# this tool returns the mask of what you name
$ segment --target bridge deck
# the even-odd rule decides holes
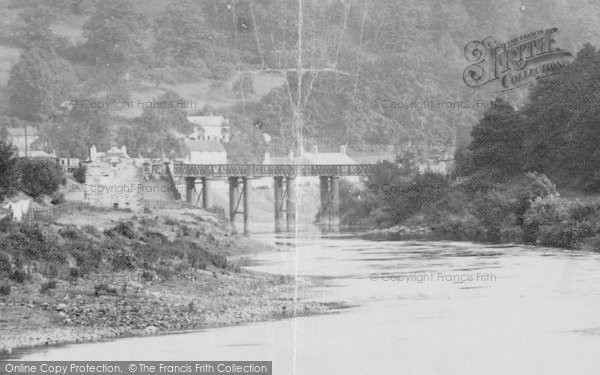
[[[188,164],[174,164],[172,172],[174,177],[229,177],[244,176],[249,177],[300,176],[366,176],[377,166],[370,164],[338,165],[300,165],[278,164],[271,165],[255,164],[208,164],[204,165]],[[152,170],[157,170],[159,166],[154,166]]]

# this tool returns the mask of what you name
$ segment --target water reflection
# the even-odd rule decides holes
[[[454,242],[374,242],[338,237],[322,238],[312,235],[297,239],[284,239],[262,234],[264,241],[285,243],[284,251],[255,256],[249,268],[256,271],[317,277],[324,282],[318,287],[301,293],[300,297],[349,307],[333,315],[310,317],[155,337],[133,338],[90,344],[75,345],[24,354],[22,359],[152,360],[158,358],[166,360],[273,360],[276,374],[494,374],[566,374],[597,374],[600,360],[600,254],[514,246],[491,246]],[[418,280],[410,275],[431,274],[431,278]],[[494,274],[494,279],[477,278],[478,274]]]

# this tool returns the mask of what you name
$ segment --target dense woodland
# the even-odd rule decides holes
[[[131,153],[159,157],[161,139],[169,156],[180,156],[183,151],[168,128],[184,134],[193,131],[181,110],[146,110],[137,118],[124,118],[114,111],[65,108],[65,102],[86,100],[135,100],[131,93],[149,87],[159,87],[167,99],[179,96],[164,86],[193,82],[210,82],[216,91],[222,83],[233,81],[234,100],[221,106],[198,108],[196,113],[220,113],[232,119],[234,141],[227,147],[232,161],[260,160],[267,147],[261,133],[270,134],[272,152],[285,154],[300,145],[318,145],[320,150],[335,149],[344,144],[355,150],[369,150],[389,146],[405,150],[409,143],[418,157],[436,154],[468,141],[469,130],[482,117],[483,109],[448,110],[436,108],[406,111],[371,107],[372,100],[416,101],[435,100],[494,100],[495,94],[486,89],[474,90],[462,84],[462,72],[467,64],[462,52],[467,42],[491,36],[504,40],[540,28],[558,26],[561,47],[575,51],[586,41],[594,43],[600,15],[593,3],[575,3],[556,0],[538,4],[528,1],[449,1],[441,8],[436,1],[400,2],[389,0],[274,1],[270,0],[153,1],[117,0],[5,1],[4,7],[19,16],[1,25],[0,43],[21,49],[21,57],[11,68],[7,85],[1,88],[0,127],[16,127],[27,121],[43,131],[46,149],[64,156],[85,156],[88,140],[102,149],[112,144],[126,144]],[[283,82],[261,98],[253,97],[255,77],[265,71],[279,76]],[[54,31],[55,25],[67,23],[80,28],[81,39],[74,41]],[[518,90],[502,95],[514,105],[522,105],[528,90]],[[585,27],[575,29],[563,19],[565,14],[572,18]],[[243,146],[250,142],[258,146],[250,150]]]

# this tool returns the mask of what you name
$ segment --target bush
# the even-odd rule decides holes
[[[65,201],[64,194],[63,194],[59,192],[52,193],[51,204],[56,205],[62,204],[66,202]]]
[[[69,280],[71,281],[75,281],[82,276],[82,275],[81,271],[79,267],[70,267],[69,270]]]
[[[576,246],[582,239],[593,236],[592,226],[587,222],[569,222],[553,225],[544,225],[540,227],[537,243],[538,245],[571,249],[576,247]]]
[[[4,252],[0,252],[0,275],[6,274],[10,274],[12,267],[11,268],[10,256]]]
[[[45,293],[50,290],[56,288],[57,284],[56,280],[50,280],[50,281],[43,283],[40,288],[40,293]]]
[[[24,192],[33,197],[37,197],[43,194],[50,195],[58,190],[59,186],[66,183],[65,177],[62,168],[55,162],[46,160],[26,159],[20,159],[18,165],[21,176],[21,187]]]
[[[28,276],[23,270],[17,269],[10,275],[10,279],[20,284],[22,284],[27,280],[30,278]]]
[[[113,228],[105,230],[105,234],[110,237],[114,237],[116,234],[129,239],[133,239],[137,237],[137,236],[133,222],[121,222]]]
[[[17,163],[15,158],[16,148],[2,140],[0,140],[0,201],[3,201],[7,197],[9,197],[17,191],[18,187],[18,178]]]
[[[10,284],[6,283],[1,285],[0,286],[0,296],[9,296],[11,292],[11,288]]]
[[[80,165],[78,168],[73,171],[73,177],[77,182],[82,184],[86,182],[86,177],[87,167],[84,165]]]
[[[103,294],[112,295],[117,295],[117,289],[113,287],[107,286],[109,285],[102,283],[104,284],[99,284],[94,286],[94,292],[95,296],[99,296]]]

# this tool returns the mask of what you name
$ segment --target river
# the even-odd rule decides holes
[[[72,345],[19,353],[22,360],[273,360],[274,374],[326,375],[376,374],[598,374],[600,370],[600,253],[595,253],[517,246],[497,246],[458,242],[375,242],[352,238],[307,236],[299,239],[278,239],[271,235],[259,235],[266,241],[277,242],[285,251],[256,255],[250,268],[258,271],[317,277],[319,287],[299,291],[299,297],[331,303],[343,303],[346,307],[333,314],[160,336],[120,339],[96,343]]]

